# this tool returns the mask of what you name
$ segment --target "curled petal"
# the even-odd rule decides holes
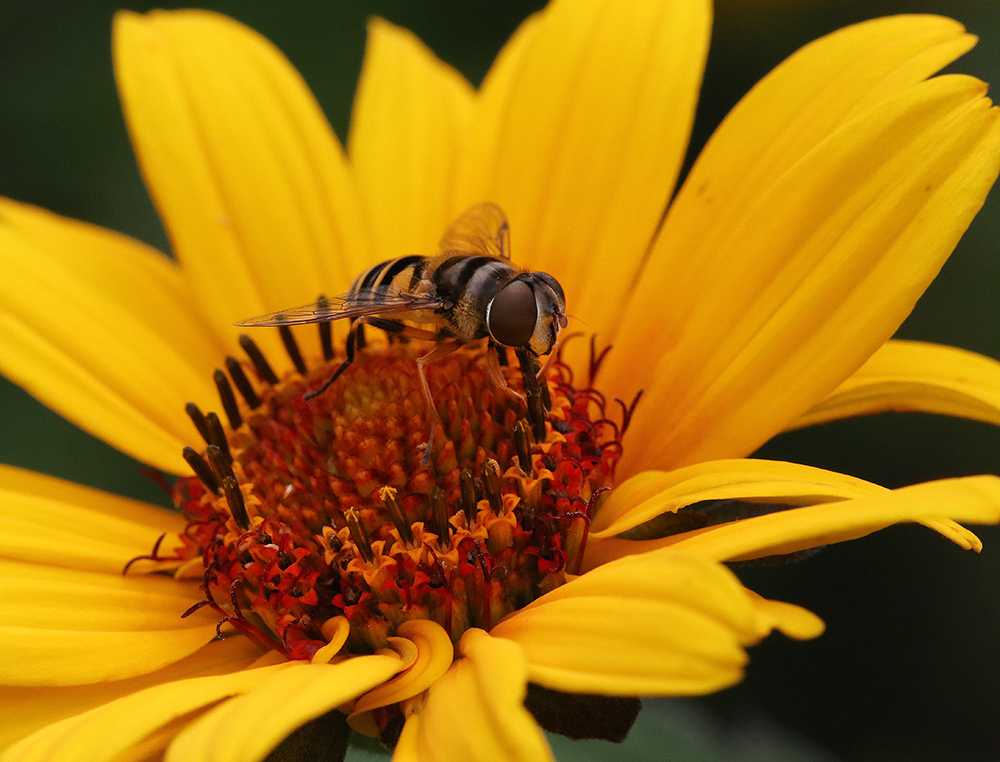
[[[742,646],[756,642],[776,626],[784,628],[785,612],[774,608],[761,609],[728,569],[705,559],[663,550],[620,559],[595,569],[549,593],[508,617],[490,631],[493,635],[518,642],[527,657],[529,680],[555,690],[621,696],[692,695],[718,690],[740,680],[747,658]],[[807,635],[808,630],[790,622],[788,628]]]
[[[462,657],[430,688],[425,705],[408,718],[393,757],[395,762],[447,762],[452,760],[534,762],[554,759],[543,734],[523,704],[527,689],[525,656],[517,644],[490,636],[480,630],[468,630],[458,646]]]
[[[809,548],[859,538],[899,522],[939,520],[946,517],[954,521],[982,524],[1000,523],[1000,479],[992,476],[978,476],[936,481],[904,487],[881,495],[789,510],[668,538],[675,549],[722,561],[746,560],[770,555],[790,553]]]
[[[682,508],[702,501],[731,499],[802,505],[879,494],[888,490],[875,484],[839,473],[793,463],[750,459],[735,459],[706,462],[667,472],[643,472],[628,480],[614,490],[595,516],[591,529],[590,538],[601,539],[614,536],[648,521],[665,512],[675,512]]]
[[[407,641],[416,647],[415,658],[411,663],[408,659],[406,669],[391,680],[373,689],[360,698],[348,720],[352,728],[369,736],[377,735],[378,730],[371,715],[371,710],[406,700],[423,692],[448,670],[454,658],[454,648],[450,638],[441,626],[431,620],[409,620],[402,623],[398,629],[398,637],[390,639],[395,647],[395,641]]]
[[[825,398],[787,427],[793,429],[845,418],[891,411],[908,411],[943,414],[1000,425],[1000,361],[956,348],[919,342],[894,340],[886,343],[860,368]]]

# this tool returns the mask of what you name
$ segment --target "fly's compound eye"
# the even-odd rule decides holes
[[[519,280],[514,280],[502,288],[491,301],[487,309],[486,321],[489,332],[493,339],[504,345],[516,347],[526,346],[531,339],[535,329],[538,313],[534,291],[528,284]]]

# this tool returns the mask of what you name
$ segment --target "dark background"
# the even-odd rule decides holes
[[[597,744],[557,747],[560,759],[599,758],[615,750],[622,759],[724,760],[992,760],[1000,758],[1000,530],[984,528],[985,551],[977,558],[920,527],[899,527],[861,541],[826,549],[808,561],[774,568],[740,569],[743,579],[762,594],[804,604],[825,618],[829,631],[819,640],[799,645],[776,635],[754,650],[747,678],[740,686],[704,700],[651,702],[642,724],[622,750]],[[119,3],[4,0],[0,16],[0,193],[120,230],[165,249],[165,237],[135,168],[114,90],[110,56],[110,21]],[[286,2],[206,2],[272,38],[304,74],[341,138],[345,135],[363,48],[365,18],[378,14],[415,31],[436,53],[478,83],[506,38],[538,2]],[[983,39],[954,69],[1000,83],[1000,5],[992,0],[721,0],[692,149],[696,150],[735,101],[764,73],[807,41],[856,20],[901,12],[938,12],[957,18]],[[761,454],[831,468],[893,486],[942,477],[1000,471],[1000,431],[985,425],[918,415],[882,416],[834,424],[777,438]],[[996,257],[1000,222],[1000,200],[994,195],[899,335],[942,342],[1000,357],[1000,258]],[[139,465],[71,426],[7,382],[0,380],[0,460],[160,503],[164,496],[139,473]],[[154,5],[134,2],[127,7],[143,11]]]

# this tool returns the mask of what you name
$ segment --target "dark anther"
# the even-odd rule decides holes
[[[232,458],[228,443],[221,421],[214,411],[206,414],[205,418],[209,434],[208,440],[210,444],[214,445],[219,448],[227,463],[232,464]]]
[[[448,520],[447,507],[444,492],[439,488],[435,488],[430,497],[434,530],[444,545],[447,545],[450,537],[451,530],[451,526]]]
[[[541,396],[545,411],[550,411],[552,408],[552,403],[550,391],[547,379],[542,378],[539,385],[540,387]]]
[[[289,356],[299,374],[305,376],[307,369],[290,327],[285,325],[278,326],[282,341]]]
[[[414,537],[411,526],[406,517],[400,502],[397,496],[397,490],[387,486],[380,489],[380,496],[388,514],[399,533],[401,539],[407,547],[414,547]]]
[[[375,558],[369,539],[367,532],[362,522],[359,514],[353,509],[349,509],[344,513],[349,530],[352,539],[362,560],[367,563],[372,563]]]
[[[461,470],[460,475],[460,486],[462,509],[467,521],[468,528],[472,528],[477,515],[477,503],[473,476],[470,470],[466,468]]]
[[[503,504],[500,486],[500,470],[499,465],[496,460],[490,459],[484,463],[482,475],[483,490],[488,501],[493,514],[497,516],[503,515]]]
[[[222,405],[230,424],[230,429],[235,430],[241,426],[242,420],[232,388],[227,377],[222,371],[217,369],[213,374],[213,378],[219,394]]]
[[[635,410],[643,394],[644,390],[639,390],[633,399],[630,405],[626,406],[622,400],[615,398],[615,401],[621,406],[622,412],[622,419],[621,434],[623,435],[628,428]]]
[[[529,476],[533,474],[533,465],[531,457],[532,436],[529,426],[522,420],[518,420],[514,427],[513,440],[520,468],[523,473]]]
[[[329,321],[325,321],[318,324],[320,339],[324,360],[331,361],[334,356],[332,337],[332,323]],[[319,295],[317,307],[320,312],[326,312],[329,308],[329,302],[324,295]]]
[[[238,339],[241,347],[253,364],[259,378],[263,382],[274,385],[278,383],[279,379],[255,342],[246,334],[241,334]]]
[[[232,470],[231,462],[226,460],[220,448],[215,445],[209,445],[206,450],[208,462],[220,483],[228,476],[235,476]]]
[[[244,499],[238,483],[234,476],[226,476],[223,480],[222,484],[230,511],[236,523],[242,530],[246,531],[250,529],[251,525],[249,517],[247,513]]]
[[[545,415],[542,398],[539,394],[533,394],[528,396],[528,409],[527,413],[533,435],[536,441],[545,441],[546,437],[545,419]]]
[[[209,429],[204,415],[195,403],[190,402],[185,405],[185,410],[199,433],[207,444],[211,443],[209,436]]]
[[[191,447],[187,446],[183,448],[182,455],[185,460],[206,489],[214,493],[218,492],[220,486],[220,482],[211,468],[201,455]]]
[[[251,384],[238,360],[230,356],[225,359],[226,368],[233,382],[249,407],[255,410],[262,402]]]
[[[596,350],[596,336],[591,334],[590,345],[589,378],[588,384],[592,386],[599,370],[608,353],[612,348],[611,344],[607,346],[598,354]]]
[[[516,348],[515,353],[519,362],[524,390],[526,395],[536,394],[540,394],[539,385],[537,376],[539,369],[537,359],[524,348]]]

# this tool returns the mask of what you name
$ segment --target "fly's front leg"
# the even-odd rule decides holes
[[[519,393],[510,386],[507,381],[501,370],[501,365],[507,365],[506,348],[503,348],[490,339],[488,344],[487,357],[487,366],[490,377],[496,386],[506,391],[522,402],[526,402],[524,396]]]
[[[425,355],[416,360],[421,387],[427,408],[430,421],[429,433],[423,462],[426,466],[429,461],[432,450],[437,425],[441,421],[435,405],[426,376],[425,365],[430,362],[453,351],[460,345],[455,339],[443,339],[440,334],[435,334],[439,342],[435,348]]]
[[[363,342],[363,325],[368,322],[368,318],[362,317],[353,321],[346,342],[346,359],[323,384],[320,388],[315,391],[303,395],[304,399],[311,400],[326,391],[342,374],[350,365],[354,359],[357,346],[359,342],[359,336]]]

